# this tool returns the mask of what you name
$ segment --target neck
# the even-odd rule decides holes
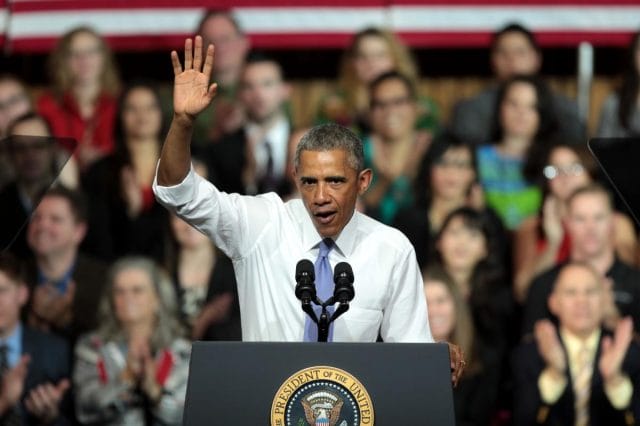
[[[499,150],[505,155],[516,158],[523,158],[531,143],[531,139],[521,136],[505,136],[499,145]]]
[[[6,340],[8,338],[15,332],[18,326],[19,322],[19,321],[16,317],[16,321],[14,322],[4,329],[0,328],[0,339]]]
[[[42,256],[37,256],[36,262],[41,271],[47,278],[56,280],[62,277],[71,267],[75,261],[77,252],[71,248],[66,250],[56,251],[53,253]]]
[[[615,260],[615,256],[613,248],[609,248],[604,250],[600,254],[593,256],[588,256],[579,252],[578,250],[573,250],[570,257],[574,260],[586,262],[588,263],[604,276],[611,267]]]
[[[154,324],[145,322],[138,322],[140,323],[128,324],[124,324],[123,327],[127,336],[130,341],[134,340],[145,341],[149,341],[153,333],[154,328]]]
[[[256,126],[260,131],[264,135],[271,130],[274,126],[278,124],[284,116],[284,114],[280,109],[278,111],[270,115],[263,120],[259,121],[251,120],[250,123]]]
[[[158,140],[153,137],[143,137],[137,138],[133,137],[126,140],[126,145],[132,159],[146,159],[156,161],[160,150]]]
[[[72,89],[72,93],[75,98],[80,104],[87,103],[92,103],[98,96],[100,92],[100,85],[96,82],[82,82],[74,85]]]
[[[579,330],[581,331],[569,330],[565,327],[561,327],[561,333],[564,334],[572,336],[584,342],[585,341],[590,337],[592,336],[592,334],[597,330]]]
[[[179,256],[180,266],[197,265],[197,269],[206,269],[206,265],[210,264],[215,258],[215,252],[212,244],[207,242],[194,247],[184,247],[180,249]]]
[[[216,81],[222,88],[227,89],[232,88],[237,85],[238,79],[239,74],[240,76],[240,69],[235,67],[221,70],[220,69],[216,70],[213,75],[213,81]]]
[[[465,298],[470,294],[470,281],[473,271],[474,270],[463,269],[445,268],[456,284]]]
[[[382,135],[380,135],[380,139],[385,145],[391,149],[400,149],[403,147],[412,146],[415,140],[415,136],[412,131],[407,134],[400,135],[396,137],[385,137]]]
[[[436,196],[431,200],[431,204],[429,208],[429,215],[433,231],[438,231],[447,215],[455,209],[464,205],[466,200],[465,197],[448,199]]]

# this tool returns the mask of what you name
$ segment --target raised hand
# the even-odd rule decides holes
[[[550,320],[545,319],[536,322],[534,329],[534,335],[538,349],[548,368],[552,369],[559,374],[564,374],[567,365],[566,356],[558,337],[555,326],[551,322]]]
[[[195,116],[208,106],[215,95],[217,87],[216,83],[210,83],[213,66],[214,46],[209,44],[203,62],[202,49],[202,37],[196,35],[195,46],[191,39],[185,39],[185,60],[183,69],[176,51],[171,51],[171,56],[175,79],[173,99],[175,116],[182,119],[193,120]]]
[[[449,351],[450,359],[451,374],[453,387],[457,387],[457,385],[466,367],[466,362],[464,358],[464,353],[460,347],[451,343],[447,342],[448,347]]]
[[[621,366],[628,349],[630,343],[632,339],[633,331],[633,323],[630,317],[626,317],[619,321],[615,329],[613,340],[609,335],[602,339],[601,355],[598,363],[598,367],[604,381],[606,382],[621,377]]]

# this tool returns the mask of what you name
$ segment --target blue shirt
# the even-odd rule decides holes
[[[18,323],[11,335],[5,339],[0,339],[0,346],[6,345],[8,348],[7,356],[9,367],[14,367],[18,362],[21,356],[22,352],[22,337],[23,331],[21,323]]]

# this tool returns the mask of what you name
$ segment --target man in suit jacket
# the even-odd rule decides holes
[[[514,424],[519,425],[545,424],[550,425],[620,425],[635,424],[635,418],[640,418],[640,394],[637,390],[640,385],[640,347],[633,340],[633,322],[628,316],[618,322],[613,336],[602,328],[604,314],[605,298],[610,297],[604,290],[603,277],[588,263],[570,262],[561,269],[548,302],[551,310],[558,318],[559,324],[557,328],[546,318],[535,323],[534,339],[522,344],[514,353],[515,402],[514,407]]]
[[[72,342],[80,335],[97,327],[97,315],[99,302],[104,284],[107,268],[103,263],[83,255],[78,250],[86,232],[86,207],[80,193],[59,187],[50,190],[45,194],[36,210],[28,227],[28,243],[34,253],[35,259],[29,266],[27,272],[27,282],[32,292],[32,298],[28,311],[29,324],[35,328],[45,331],[53,331],[67,338]]]
[[[284,196],[289,192],[287,175],[288,145],[291,131],[288,117],[284,106],[289,96],[289,87],[284,81],[281,67],[277,62],[269,57],[254,55],[249,58],[242,71],[238,92],[238,97],[246,112],[247,118],[243,126],[235,132],[226,135],[219,141],[210,146],[203,154],[211,173],[211,181],[224,191],[229,193],[252,194],[274,191]]]
[[[68,346],[64,341],[54,336],[45,334],[30,328],[20,322],[20,311],[28,299],[28,290],[23,280],[16,260],[6,253],[0,255],[0,371],[0,424],[68,424],[69,402],[65,396],[69,387],[70,359]]]

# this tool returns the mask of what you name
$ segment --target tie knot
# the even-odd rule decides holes
[[[334,245],[334,241],[333,240],[329,238],[325,238],[320,242],[319,251],[319,257],[326,257]]]

